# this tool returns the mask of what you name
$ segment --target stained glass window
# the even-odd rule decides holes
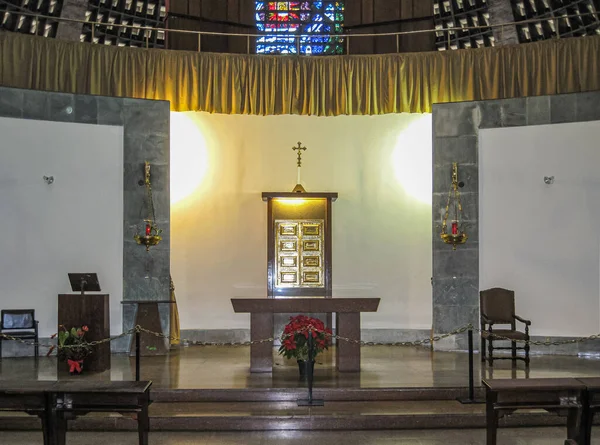
[[[315,55],[325,54],[329,55],[340,54],[344,53],[343,39],[334,35],[343,33],[344,9],[344,1],[337,1],[306,0],[304,1],[256,1],[256,23],[259,32],[265,35],[257,39],[257,54],[299,54]]]

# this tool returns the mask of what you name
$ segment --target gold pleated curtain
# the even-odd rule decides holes
[[[69,42],[10,33],[0,33],[0,85],[5,86],[85,94],[169,100],[173,111],[204,111],[217,113],[267,115],[292,114],[327,116],[342,115],[371,115],[406,112],[417,113],[430,112],[434,103],[507,98],[600,90],[600,36],[561,39],[503,47],[438,52],[355,56],[307,57],[223,54],[112,47]]]

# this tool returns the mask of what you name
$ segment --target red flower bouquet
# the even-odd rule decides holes
[[[58,345],[52,346],[46,355],[50,355],[55,348],[58,347],[58,354],[60,359],[77,360],[77,361],[82,360],[91,353],[91,347],[87,342],[85,335],[89,330],[88,326],[72,327],[70,330],[61,325],[59,327],[59,332],[51,336],[52,339],[58,337]]]
[[[290,321],[285,327],[281,339],[282,344],[279,349],[279,354],[283,355],[287,358],[295,358],[298,360],[309,361],[308,337],[312,334],[313,342],[313,353],[309,360],[314,360],[317,355],[321,352],[328,349],[331,342],[331,330],[325,328],[324,324],[321,320],[302,315],[299,315],[294,317],[290,317]]]

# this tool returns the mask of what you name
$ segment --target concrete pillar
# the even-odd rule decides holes
[[[514,16],[510,0],[488,0],[488,10],[490,17],[490,25],[495,25],[514,22]],[[519,43],[518,35],[516,25],[512,24],[501,27],[493,28],[493,33],[495,40],[497,46],[501,46],[515,44]]]
[[[64,0],[60,18],[84,20],[88,4],[88,0]],[[83,23],[73,22],[65,22],[61,21],[58,26],[56,38],[59,39],[79,42],[82,31]]]

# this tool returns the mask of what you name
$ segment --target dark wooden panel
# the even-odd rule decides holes
[[[188,14],[192,16],[198,17],[202,17],[203,16],[202,3],[200,0],[187,0],[188,4],[188,8],[189,10]]]
[[[362,0],[348,0],[345,2],[344,21],[344,26],[350,26],[359,25],[363,23],[362,18]]]
[[[240,0],[227,0],[227,8],[226,12],[227,16],[227,20],[233,22],[239,22],[240,20]],[[225,3],[225,0],[223,0],[223,3]]]
[[[85,337],[89,342],[105,339],[110,337],[109,295],[96,294],[60,294],[58,297],[58,325],[69,329],[86,325],[90,328]],[[104,371],[110,368],[110,342],[97,345],[92,349],[92,354],[84,360],[84,370],[95,371]],[[58,366],[64,368],[66,364],[58,360]]]
[[[374,22],[383,22],[396,20],[400,20],[400,0],[375,0],[374,7]],[[397,52],[396,36],[382,36],[375,38],[375,52],[379,54],[392,53]],[[399,31],[399,25],[390,25],[388,26],[381,26],[377,28],[377,33],[394,32]]]
[[[168,32],[166,46],[169,49],[194,50],[192,46],[194,41],[193,37],[185,34],[173,32]],[[189,0],[171,0],[169,6],[169,12],[177,14],[189,14]],[[191,29],[192,24],[190,21],[171,16],[168,20],[167,25],[167,29]]]
[[[228,0],[202,0],[202,5],[203,17],[212,20],[227,20]],[[228,38],[225,36],[202,36],[202,52],[228,52]],[[228,30],[225,25],[210,23],[202,23],[202,30],[213,32],[227,32]],[[200,1],[198,0],[188,0],[191,1]]]
[[[413,17],[428,17],[433,15],[433,0],[413,0]]]
[[[197,51],[198,49],[198,39],[197,35],[185,33],[170,32],[169,35],[168,48],[176,50]],[[169,29],[186,30],[193,30],[191,31],[199,30],[198,23],[192,20],[174,17],[170,17],[169,20]]]
[[[227,15],[227,20],[231,22],[237,23],[241,23],[240,12],[240,0],[228,0]],[[229,37],[228,42],[229,52],[234,53],[246,53],[246,39],[242,37]],[[249,31],[243,30],[237,27],[228,27],[228,32],[235,33],[245,33]]]
[[[350,54],[372,54],[374,47],[374,38],[370,37],[358,37],[354,38],[350,38],[349,44]],[[355,0],[360,3],[360,21],[354,25],[369,24],[373,23],[373,0]],[[365,27],[355,31],[352,31],[351,34],[367,34],[375,32],[372,27]]]
[[[185,14],[188,14],[188,0],[171,0],[169,6],[169,12]]]
[[[413,18],[414,16],[414,6],[415,0],[400,0],[401,18],[404,19]],[[416,0],[419,1],[424,1],[422,0]]]
[[[239,15],[240,13],[240,23],[254,26],[256,25],[255,18],[255,2],[252,0],[251,1],[245,0],[240,0]],[[249,52],[254,54],[256,46],[255,38],[245,39],[244,46],[244,52],[247,52],[249,46]],[[254,34],[258,31],[255,29],[246,29],[248,30],[243,30],[245,33]]]
[[[418,52],[435,51],[435,37],[434,33],[429,32],[427,33],[421,33],[403,37],[405,38],[401,45],[401,51],[406,52]],[[429,30],[434,28],[433,18],[429,20],[425,20],[408,24],[405,30]]]

